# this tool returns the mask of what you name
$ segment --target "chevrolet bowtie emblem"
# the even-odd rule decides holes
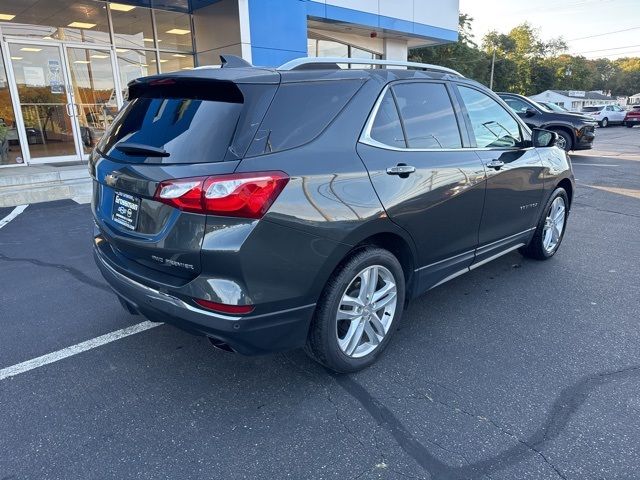
[[[105,175],[105,183],[109,186],[115,186],[117,180],[117,176],[112,173]]]

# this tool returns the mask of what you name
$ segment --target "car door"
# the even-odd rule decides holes
[[[626,115],[626,111],[618,105],[614,105],[612,108],[614,109],[615,117],[615,122],[617,122],[622,123],[624,120]]]
[[[469,147],[466,129],[461,129],[459,122],[460,113],[446,82],[412,81],[396,82],[387,87],[379,99],[367,123],[357,150],[369,172],[372,183],[390,219],[408,231],[415,241],[419,256],[415,266],[419,277],[418,290],[422,291],[467,270],[473,259],[478,240],[478,230],[482,212],[485,174],[482,162]]]
[[[474,264],[480,264],[500,254],[523,245],[527,242],[536,226],[542,206],[544,181],[542,161],[537,151],[532,147],[529,133],[511,112],[490,95],[473,86],[458,84],[457,88],[464,114],[476,153],[483,162],[487,173],[486,193],[479,233],[479,243]]]

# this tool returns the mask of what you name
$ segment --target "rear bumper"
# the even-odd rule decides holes
[[[125,273],[119,271],[99,249],[94,246],[94,258],[103,276],[118,296],[125,301],[131,308],[153,321],[165,322],[195,334],[199,334],[214,338],[227,344],[235,351],[247,355],[255,355],[298,348],[305,344],[308,330],[315,307],[315,304],[259,315],[233,316],[215,313],[194,306],[166,291],[146,285],[127,277]]]

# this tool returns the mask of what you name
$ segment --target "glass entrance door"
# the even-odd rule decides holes
[[[19,110],[26,140],[25,151],[28,161],[36,163],[54,159],[74,159],[77,155],[75,126],[71,107],[72,101],[65,75],[65,67],[61,45],[26,43],[9,43],[11,72],[15,78],[18,94]]]
[[[9,41],[11,72],[15,79],[26,144],[25,148],[29,163],[41,163],[55,161],[67,161],[85,158],[113,120],[121,102],[114,77],[115,67],[110,49],[91,46],[87,48],[63,43],[36,43],[20,41]]]
[[[66,46],[65,50],[69,67],[69,74],[71,85],[71,95],[73,99],[73,114],[78,125],[80,154],[84,156],[90,153],[92,149],[116,116],[120,104],[114,77],[115,68],[110,50],[102,49]]]

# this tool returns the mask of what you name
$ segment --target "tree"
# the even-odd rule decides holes
[[[508,90],[526,95],[536,93],[543,86],[553,85],[553,75],[545,60],[561,51],[566,50],[566,43],[561,39],[553,39],[547,42],[541,40],[536,29],[526,22],[515,27],[507,34],[501,34],[495,31],[490,32],[483,38],[483,47],[486,54],[496,53],[496,67],[499,62],[504,62],[513,67],[513,70],[509,69],[509,78],[505,79],[500,78],[495,74],[494,84],[508,84]]]
[[[409,55],[412,60],[446,66],[459,71],[466,76],[488,85],[493,52],[496,56],[493,90],[514,92],[529,95],[551,89],[574,90],[601,90],[618,95],[631,95],[640,92],[640,57],[624,58],[613,61],[606,59],[593,59],[565,54],[567,47],[562,37],[545,41],[540,38],[538,30],[527,22],[513,28],[507,34],[491,31],[484,36],[481,48],[474,42],[472,32],[473,18],[463,13],[459,18],[458,42],[449,44],[413,49]]]
[[[491,60],[479,50],[472,37],[471,30],[472,18],[465,14],[460,14],[459,21],[458,42],[449,44],[413,49],[410,54],[410,60],[426,63],[435,64],[447,67],[460,71],[464,75],[477,80],[483,83],[488,83],[488,68]]]

